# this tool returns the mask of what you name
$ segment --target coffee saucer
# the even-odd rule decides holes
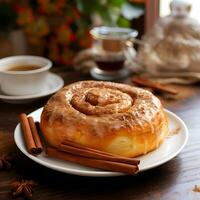
[[[124,68],[118,71],[104,71],[100,69],[97,67],[93,67],[92,69],[91,67],[90,74],[91,76],[96,79],[99,80],[111,81],[121,79],[127,77],[131,72],[128,68]]]
[[[12,96],[14,95],[10,95],[4,94],[0,89],[0,99],[5,102],[10,103],[16,104],[27,103],[32,101],[46,96],[51,95],[56,92],[64,86],[64,80],[59,76],[53,73],[51,73],[49,72],[47,80],[46,87],[44,90],[39,93],[28,95],[22,95],[16,96],[18,95]]]

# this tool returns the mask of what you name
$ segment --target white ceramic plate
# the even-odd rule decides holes
[[[44,97],[52,94],[56,92],[64,86],[64,83],[63,79],[59,76],[53,73],[51,73],[49,72],[47,81],[46,86],[46,88],[41,92],[36,94],[28,95],[21,95],[17,96],[13,95],[9,95],[3,94],[0,90],[0,99],[9,103],[23,103],[32,101],[36,99]]]
[[[188,131],[186,125],[178,116],[167,110],[166,111],[168,118],[170,131],[173,131],[177,129],[180,129],[178,134],[172,136],[166,139],[159,148],[151,152],[146,155],[138,157],[140,159],[140,163],[139,167],[141,172],[158,166],[165,163],[175,157],[182,150],[186,143],[188,139]],[[42,165],[55,170],[62,172],[76,175],[87,176],[101,177],[116,176],[124,175],[124,174],[116,172],[105,171],[97,169],[86,167],[68,162],[48,157],[43,153],[37,157],[30,154],[26,150],[22,134],[20,125],[18,124],[15,130],[14,135],[15,142],[19,149],[28,157],[34,161]],[[40,115],[43,109],[41,108],[29,114],[34,118],[35,121],[40,121]]]

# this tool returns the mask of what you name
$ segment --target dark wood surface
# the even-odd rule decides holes
[[[65,199],[72,200],[97,200],[126,199],[131,200],[135,199],[140,200],[164,200],[168,199],[173,200],[195,200],[200,199],[200,193],[192,191],[195,185],[200,185],[200,99],[200,86],[194,86],[188,88],[196,91],[192,96],[182,100],[174,101],[167,105],[168,109],[174,112],[184,120],[189,129],[189,142],[182,152],[178,156],[167,163],[161,166],[134,176],[129,176],[106,178],[94,178],[74,176],[65,174],[48,169],[35,163],[27,158],[17,150],[13,141],[13,135],[14,129],[18,121],[18,115],[22,112],[29,113],[44,105],[49,98],[46,98],[27,104],[16,105],[0,102],[0,155],[4,152],[18,152],[16,158],[13,162],[12,169],[8,171],[0,171],[0,200],[5,200],[12,199],[10,189],[10,182],[16,179],[22,178],[35,180],[38,184],[33,195],[33,200],[61,200]],[[90,76],[84,76],[77,72],[72,71],[68,72],[63,69],[57,69],[56,73],[60,75],[64,78],[66,84],[77,80],[90,79]]]

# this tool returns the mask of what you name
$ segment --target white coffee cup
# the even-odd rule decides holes
[[[42,92],[45,88],[47,78],[49,69],[52,67],[52,62],[48,59],[42,57],[36,56],[32,56],[24,55],[22,56],[13,56],[0,59],[0,83],[1,91],[6,94],[11,95],[28,95],[37,93]],[[14,71],[10,70],[11,68],[21,66],[26,66],[27,64],[27,68],[30,66],[38,66],[38,69],[19,71]]]

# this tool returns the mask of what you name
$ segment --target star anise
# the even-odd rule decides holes
[[[37,184],[35,181],[31,180],[26,180],[22,179],[21,181],[15,181],[11,183],[11,190],[13,191],[12,195],[14,196],[12,197],[17,197],[22,196],[27,199],[31,199],[31,198],[33,194],[33,188],[38,185]]]
[[[9,170],[11,167],[11,160],[13,159],[12,156],[11,156],[7,154],[4,154],[0,156],[0,170]]]

